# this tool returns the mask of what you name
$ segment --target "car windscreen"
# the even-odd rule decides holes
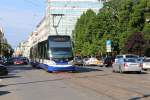
[[[125,62],[129,62],[136,63],[137,61],[137,59],[124,59]]]
[[[50,48],[49,53],[50,54],[55,58],[61,58],[72,57],[73,56],[72,53],[72,48]]]
[[[14,61],[21,61],[23,60],[19,58],[15,58],[17,59],[14,59]]]
[[[126,55],[126,58],[138,58],[138,56],[134,55]]]
[[[150,59],[144,59],[144,62],[150,62]]]
[[[80,57],[75,57],[75,60],[82,60],[82,58]]]
[[[123,56],[116,56],[116,59],[123,58]]]

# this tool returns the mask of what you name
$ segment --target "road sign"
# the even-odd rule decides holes
[[[111,52],[111,40],[107,40],[106,43],[106,50],[107,52]]]

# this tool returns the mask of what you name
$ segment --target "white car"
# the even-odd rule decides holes
[[[84,65],[92,65],[103,66],[103,62],[94,57],[90,57],[92,58],[89,58],[85,60],[84,61]]]
[[[118,60],[117,58],[113,64],[113,72],[121,72],[119,73],[126,72],[136,72],[141,73],[142,69],[142,67],[141,63],[139,63],[138,59],[134,58],[128,58],[122,59],[124,58],[119,58]]]
[[[150,70],[150,58],[145,58],[143,61],[143,70]]]

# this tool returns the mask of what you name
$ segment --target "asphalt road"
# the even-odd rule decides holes
[[[14,66],[9,66],[9,75],[4,77],[0,77],[2,80],[0,83],[0,100],[150,100],[150,72],[148,71],[141,74],[131,73],[119,74],[121,73],[112,73],[112,69],[110,68],[105,68],[92,66],[90,67],[78,68],[78,70],[76,73],[66,72],[53,73],[49,73],[41,69],[37,69],[33,68],[29,65],[22,65],[18,66],[12,65]]]

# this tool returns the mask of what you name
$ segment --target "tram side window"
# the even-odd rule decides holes
[[[39,45],[38,48],[38,58],[41,59],[42,57],[42,51],[43,53],[42,47],[42,43],[37,44]]]
[[[37,49],[38,57],[39,58],[40,58],[41,52],[40,44],[38,44],[38,49],[37,47],[38,51]]]
[[[42,59],[46,59],[47,57],[47,46],[46,41],[42,41],[44,42],[41,42],[40,49],[40,56]]]
[[[47,42],[45,42],[44,49],[44,58],[47,59],[48,58],[47,53],[48,49],[47,51]]]
[[[43,42],[42,49],[42,59],[44,59],[44,55],[45,49],[44,44]]]
[[[35,52],[35,58],[38,58],[39,54],[38,50],[38,46],[36,44],[35,50],[32,52]]]

